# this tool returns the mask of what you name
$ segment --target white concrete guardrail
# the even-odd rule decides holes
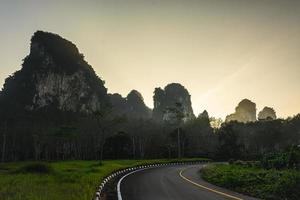
[[[127,175],[128,175],[136,171],[141,171],[141,170],[154,168],[167,166],[178,165],[190,165],[201,164],[209,162],[209,160],[207,161],[191,161],[183,162],[185,161],[179,162],[173,162],[167,163],[153,164],[143,165],[127,168],[120,170],[117,171],[111,174],[102,180],[102,181],[96,192],[94,200],[101,200],[104,198],[101,198],[101,194],[103,191],[105,186],[109,181],[117,176],[122,175],[126,175],[121,178],[123,178]],[[120,186],[121,180],[120,180],[117,185],[118,199],[120,198]]]

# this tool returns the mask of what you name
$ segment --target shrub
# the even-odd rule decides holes
[[[299,167],[300,159],[300,148],[295,146],[293,146],[284,151],[280,151],[271,153],[264,154],[260,162],[261,162],[261,166],[266,169],[270,169],[272,168],[279,169],[290,168],[292,169],[297,168]]]
[[[51,165],[47,163],[39,162],[35,162],[37,163],[30,163],[23,166],[19,168],[16,172],[23,173],[36,173],[47,174],[53,172],[53,169]]]
[[[233,159],[229,159],[228,162],[230,164],[232,164],[236,161]]]
[[[271,200],[300,200],[300,172],[296,170],[287,169],[283,170],[275,170],[277,169],[266,170],[261,168],[257,168],[235,165],[229,165],[220,164],[216,165],[210,165],[206,167],[201,170],[201,175],[203,179],[219,186],[227,188],[246,194],[264,199]]]

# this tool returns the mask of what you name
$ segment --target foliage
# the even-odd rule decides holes
[[[30,163],[26,164],[15,171],[15,173],[35,173],[48,174],[52,172],[53,172],[53,170],[52,166],[48,163],[38,162],[33,162],[35,163]]]
[[[215,131],[219,138],[218,146],[216,154],[219,159],[223,160],[227,160],[231,158],[237,159],[248,160],[255,160],[263,155],[274,152],[281,151],[287,148],[292,145],[297,146],[300,140],[300,115],[285,120],[281,119],[273,120],[266,120],[247,123],[243,123],[234,121],[227,123],[222,124],[221,128]]]
[[[266,168],[267,169],[276,168],[274,169],[293,168],[299,168],[300,160],[300,148],[295,146],[291,146],[291,147],[284,151],[280,151],[266,154],[262,157],[261,162],[262,167]]]
[[[137,158],[172,158],[177,157],[177,127],[171,124],[161,123],[151,119],[139,119],[118,117],[110,113],[103,113],[105,110],[92,116],[69,112],[59,112],[47,109],[47,110],[29,113],[16,113],[14,117],[9,119],[0,116],[0,156],[4,155],[4,160],[8,161],[17,160],[43,160],[100,159],[102,150],[104,159],[111,159],[116,152],[112,152],[111,146],[104,144],[107,138],[113,137],[117,134],[122,132],[127,139],[126,155],[121,157],[130,159]],[[183,123],[180,129],[180,138],[181,152],[182,156],[197,157],[202,156],[214,158],[221,160],[227,160],[231,158],[235,160],[257,160],[270,153],[275,152],[280,152],[292,145],[296,146],[300,138],[300,117],[296,117],[285,120],[260,121],[244,124],[246,123],[231,122],[222,125],[220,129],[214,129],[210,126],[209,119],[204,117],[198,117],[192,120]],[[296,154],[292,153],[290,158],[295,160]],[[112,145],[117,145],[114,139]]]
[[[290,200],[298,200],[300,197],[300,172],[295,170],[267,170],[260,168],[254,167],[250,167],[238,165],[219,164],[217,165],[210,165],[202,169],[201,172],[202,178],[209,182],[210,182],[219,186],[228,188],[246,194],[264,199],[271,200],[279,200],[283,199]]]
[[[245,167],[261,167],[261,165],[260,161],[245,161],[239,160],[233,161],[235,160],[231,159],[229,160],[229,164],[232,164]]]
[[[129,154],[130,156],[132,152],[131,149],[131,139],[127,134],[123,132],[120,132],[115,135],[108,137],[105,144],[106,154],[106,156],[112,159],[125,159]]]

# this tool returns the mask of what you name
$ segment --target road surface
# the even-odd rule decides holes
[[[204,165],[183,165],[181,166],[171,166],[148,169],[136,172],[124,177],[120,184],[120,193],[123,200],[226,200],[230,199],[233,200],[256,200],[256,198],[245,196],[210,184],[202,180],[199,174],[199,169]]]

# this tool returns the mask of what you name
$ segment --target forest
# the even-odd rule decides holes
[[[110,113],[96,113],[92,115],[80,115],[68,112],[58,115],[49,111],[46,115],[42,113],[20,114],[13,116],[16,118],[1,119],[1,144],[1,161],[40,160],[72,160],[76,159],[85,160],[120,159],[137,159],[191,157],[207,157],[219,160],[237,159],[254,160],[267,153],[283,150],[293,145],[298,145],[300,128],[300,115],[286,119],[264,120],[246,123],[234,121],[224,123],[218,128],[211,128],[209,116],[204,113],[187,122],[169,123],[159,123],[152,119],[129,119],[124,116],[114,116]]]

